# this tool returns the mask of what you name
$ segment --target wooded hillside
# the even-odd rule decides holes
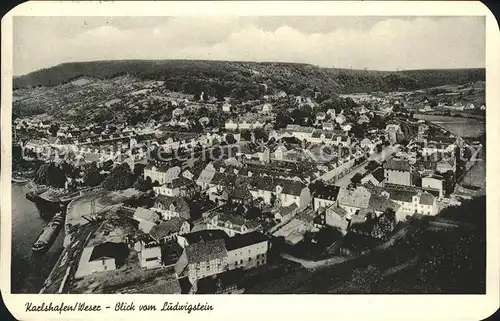
[[[282,90],[290,94],[305,94],[316,90],[327,94],[375,91],[412,90],[448,84],[460,84],[485,80],[485,69],[431,70],[420,70],[393,72],[322,68],[306,64],[263,62],[241,62],[186,60],[123,60],[119,61],[106,61],[67,63],[33,72],[13,79],[14,89],[36,86],[53,86],[63,84],[80,77],[107,79],[126,74],[144,79],[165,81],[168,88],[172,90],[193,93],[200,90],[208,91],[212,96],[230,96],[238,99],[255,99],[267,86],[267,92],[276,92]]]

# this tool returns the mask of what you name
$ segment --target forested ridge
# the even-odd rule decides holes
[[[241,62],[194,60],[119,60],[115,61],[101,61],[66,63],[40,70],[13,79],[14,89],[38,86],[54,86],[66,83],[81,77],[108,79],[123,75],[128,75],[147,80],[164,80],[168,89],[190,93],[201,89],[215,96],[228,96],[244,99],[251,99],[265,92],[278,92],[282,90],[288,93],[297,95],[315,91],[331,94],[378,91],[413,90],[448,84],[461,84],[485,80],[485,69],[421,70],[411,70],[394,72],[323,68],[307,64],[270,62]]]

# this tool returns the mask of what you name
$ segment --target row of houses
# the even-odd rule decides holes
[[[299,208],[303,208],[309,204],[311,200],[311,195],[309,189],[306,184],[301,181],[264,175],[260,176],[248,176],[240,175],[229,172],[218,172],[209,164],[202,172],[196,181],[201,190],[209,195],[209,198],[215,201],[231,199],[244,204],[247,204],[256,199],[262,199],[264,203],[272,205],[274,202],[278,202],[283,208],[295,203]]]
[[[335,186],[330,186],[327,191],[315,194],[313,203],[316,212],[320,214],[321,220],[325,225],[337,228],[345,234],[350,222],[362,222],[366,221],[368,215],[374,214],[378,217],[384,213],[387,209],[392,209],[399,220],[403,220],[407,217],[415,214],[426,215],[436,215],[439,209],[438,202],[438,198],[424,189],[415,187],[409,188],[404,188],[397,186],[378,188],[367,186],[360,186],[355,189],[340,188]]]
[[[230,119],[225,122],[225,129],[228,130],[232,131],[241,130],[251,130],[261,128],[265,128],[263,127],[267,124],[264,122],[259,120],[259,118],[250,118],[244,117],[246,118],[238,119],[239,120]]]
[[[267,259],[269,247],[269,239],[263,234],[253,230],[246,233],[237,234],[230,236],[221,229],[207,229],[196,231],[191,231],[188,222],[178,217],[159,223],[148,225],[143,222],[154,220],[154,212],[140,208],[134,213],[133,220],[138,223],[138,227],[144,234],[136,241],[132,241],[127,237],[111,234],[103,240],[89,242],[83,249],[75,275],[75,280],[80,280],[96,273],[116,271],[126,265],[132,251],[136,252],[141,269],[152,270],[168,266],[174,267],[175,275],[175,281],[167,287],[162,288],[161,293],[196,293],[198,289],[198,283],[209,277],[215,277],[234,270],[243,271],[267,264]],[[172,257],[168,257],[168,249],[175,247],[180,249],[179,255]],[[181,286],[187,280],[189,285],[188,291],[181,291]]]

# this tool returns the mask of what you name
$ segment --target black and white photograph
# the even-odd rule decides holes
[[[11,213],[11,236],[10,259],[10,293],[19,294],[486,294],[486,119],[486,87],[486,16],[414,16],[409,14],[396,16],[356,15],[332,16],[269,15],[111,16],[12,16],[12,120],[10,125],[12,134]]]

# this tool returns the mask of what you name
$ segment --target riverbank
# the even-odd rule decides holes
[[[38,293],[63,249],[64,231],[59,234],[49,250],[43,255],[38,255],[33,253],[31,248],[42,230],[47,223],[40,215],[38,210],[35,204],[26,199],[25,195],[28,189],[24,184],[20,184],[12,183],[12,218],[11,271],[11,293]]]
[[[71,201],[68,205],[66,219],[66,237],[64,241],[64,249],[46,280],[40,293],[47,293],[90,292],[95,285],[92,282],[85,284],[75,288],[74,278],[83,249],[96,237],[95,233],[106,219],[109,213],[113,213],[122,205],[124,201],[138,194],[137,190],[131,189],[111,192],[98,189],[81,196]],[[95,281],[93,276],[87,278]],[[101,285],[107,282],[96,282]],[[118,274],[124,271],[117,271]],[[142,271],[139,267],[138,271]]]

